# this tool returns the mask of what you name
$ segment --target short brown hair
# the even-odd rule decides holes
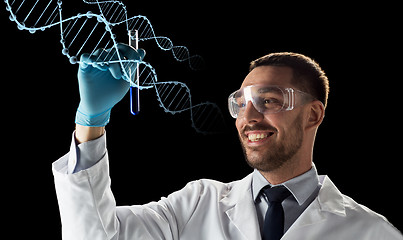
[[[272,53],[264,56],[255,60],[250,63],[249,71],[251,71],[255,68],[261,66],[284,66],[292,68],[294,77],[292,82],[299,87],[299,90],[304,91],[310,94],[323,103],[326,109],[329,90],[329,82],[327,77],[324,72],[316,62],[312,59],[304,55],[296,53],[288,52],[281,52],[277,53]]]

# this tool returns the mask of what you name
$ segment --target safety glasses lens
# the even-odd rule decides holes
[[[244,112],[248,102],[251,101],[256,110],[263,114],[270,113],[274,113],[278,112],[282,110],[285,104],[285,92],[281,88],[274,86],[249,86],[235,92],[231,94],[228,100],[230,113],[232,117],[236,118]]]

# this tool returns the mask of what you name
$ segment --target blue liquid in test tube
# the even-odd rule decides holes
[[[140,103],[139,92],[139,88],[130,86],[130,109],[132,114],[135,115],[139,114],[140,110]]]
[[[139,92],[140,94],[140,89],[136,86],[132,86],[132,82],[131,81],[130,92],[130,109],[132,114],[135,115],[139,114],[140,110],[140,97]],[[129,45],[133,47],[137,50],[138,48],[138,31],[136,30],[130,30],[129,33]],[[135,75],[135,81],[137,86],[140,86],[139,83],[139,64],[137,64],[136,71],[136,73],[134,73],[130,72],[130,75]],[[132,79],[132,76],[130,76],[130,79]]]

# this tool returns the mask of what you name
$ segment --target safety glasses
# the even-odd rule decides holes
[[[315,98],[309,94],[292,88],[286,88],[278,86],[268,85],[251,85],[236,91],[229,96],[228,101],[229,112],[233,118],[237,118],[243,115],[249,102],[251,102],[257,111],[263,114],[269,114],[292,110],[296,107],[306,104],[306,103],[314,100]]]

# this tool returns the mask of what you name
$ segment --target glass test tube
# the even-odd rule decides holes
[[[139,64],[137,63],[136,69],[136,73],[132,73],[132,72],[131,68],[129,73],[130,75],[130,109],[132,114],[135,115],[139,114],[140,110],[140,99],[139,92],[140,94],[139,83]],[[129,30],[129,45],[136,49],[137,51],[138,47],[138,31],[136,30]],[[134,79],[132,83],[132,80],[134,74]],[[135,82],[136,86],[134,86],[133,82]]]

